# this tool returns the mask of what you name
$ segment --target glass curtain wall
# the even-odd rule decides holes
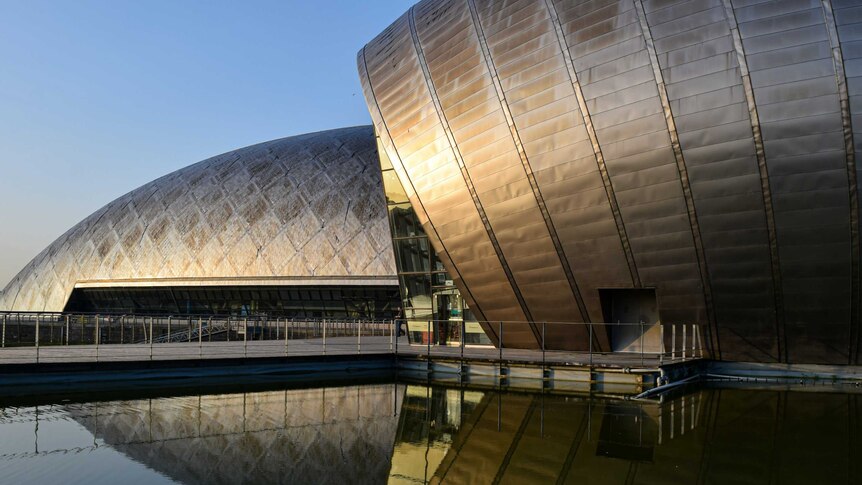
[[[466,330],[465,344],[491,344],[462,299],[458,290],[431,246],[428,237],[418,219],[387,155],[378,140],[378,150],[400,285],[403,316],[407,323],[407,332],[411,343],[428,343],[456,345],[461,343],[462,321]]]
[[[395,286],[247,286],[153,287],[82,288],[74,289],[64,312],[135,314],[179,314],[202,315],[262,316],[290,318],[344,318],[387,319],[395,317],[399,307],[399,292]]]

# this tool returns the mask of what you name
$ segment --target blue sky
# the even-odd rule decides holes
[[[111,200],[163,174],[217,154],[259,142],[305,132],[370,123],[355,69],[355,52],[410,7],[411,1],[271,1],[242,2],[181,0],[35,1],[0,0],[0,236],[0,289],[37,253],[70,227]]]

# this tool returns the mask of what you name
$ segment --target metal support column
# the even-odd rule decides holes
[[[36,363],[39,363],[40,351],[39,347],[40,327],[40,319],[38,313],[35,318],[35,337],[36,359]]]
[[[153,358],[153,323],[154,317],[150,317],[149,329],[149,333],[150,355],[150,359],[152,362]]]

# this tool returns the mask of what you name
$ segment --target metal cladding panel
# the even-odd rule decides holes
[[[164,176],[113,201],[68,231],[27,265],[6,287],[0,309],[43,311],[61,311],[76,282],[175,281],[179,284],[218,280],[232,285],[241,280],[268,281],[296,278],[343,279],[359,280],[392,279],[396,273],[372,128],[367,126],[321,132],[276,140],[220,155]]]
[[[482,275],[514,290],[492,301],[472,294],[485,313],[500,301],[519,302],[526,317],[534,319],[541,306],[568,299],[569,321],[601,317],[597,290],[610,287],[656,287],[662,321],[710,323],[713,355],[732,360],[839,363],[857,362],[862,340],[859,329],[860,273],[857,135],[862,87],[862,4],[853,0],[513,0],[452,0],[422,2],[399,21],[400,39],[388,34],[386,55],[365,51],[370,62],[401,70],[396,81],[381,74],[368,98],[370,107],[397,100],[398,110],[382,110],[381,122],[391,127],[413,116],[414,123],[437,116],[430,124],[402,129],[392,145],[404,166],[403,181],[422,187],[439,186],[443,180],[463,181],[473,202],[436,190],[448,206],[477,211],[490,242],[485,253],[490,263],[499,260],[503,271],[484,270]],[[483,234],[478,222],[472,238],[442,206],[426,211],[429,222],[448,237],[447,252],[472,251]],[[441,148],[429,151],[420,137],[432,130]],[[453,259],[468,287],[473,267],[460,265]],[[461,165],[461,180],[454,170],[442,171],[442,161]],[[532,288],[554,289],[558,294],[538,298]]]
[[[440,101],[441,117],[445,119],[473,186],[478,202],[484,211],[490,230],[498,242],[501,254],[512,273],[515,285],[522,296],[530,317],[537,321],[581,321],[582,317],[570,286],[517,150],[480,45],[479,37],[468,4],[458,1],[429,1],[420,3],[414,8],[416,37],[426,60],[430,83]],[[493,94],[476,107],[464,109],[464,99],[489,93]],[[467,58],[456,65],[452,61],[452,51]]]
[[[752,122],[738,54],[722,0],[698,0],[681,2],[644,2],[645,15],[654,41],[657,56],[686,164],[703,243],[718,326],[717,330],[723,357],[730,360],[779,361],[779,354],[770,234],[765,206],[761,175],[753,132],[756,127]]]
[[[859,223],[858,181],[860,177],[860,161],[862,161],[862,146],[858,140],[862,140],[862,4],[857,0],[833,0],[832,5],[837,32],[839,38],[846,81],[846,88],[847,96],[849,121],[852,127],[852,136],[850,141],[855,143],[852,149],[856,174],[857,187],[851,187],[851,197],[855,196],[855,200],[851,200],[851,209],[855,206],[857,212],[855,233],[858,239]],[[854,349],[853,360],[857,365],[862,361],[859,354],[861,334],[859,330],[859,314],[858,308],[851,324],[851,343]],[[859,286],[853,296],[853,301],[859,302]],[[855,276],[858,285],[858,272]]]
[[[748,63],[760,120],[774,206],[785,313],[784,360],[806,362],[814,360],[833,363],[847,363],[849,359],[848,334],[850,329],[851,289],[850,191],[840,102],[828,26],[825,21],[823,6],[819,0],[791,1],[766,3],[734,2],[734,11]]]
[[[697,229],[691,225],[690,211],[684,190],[685,177],[680,165],[682,161],[675,152],[658,82],[635,3],[630,0],[607,2],[573,1],[554,1],[571,57],[581,85],[619,206],[642,285],[656,288],[662,320],[708,322],[703,276],[699,264],[696,245]]]
[[[576,90],[577,80],[565,57],[551,11],[545,3],[528,0],[513,2],[501,7],[491,0],[478,0],[474,5],[488,49],[489,59],[500,87],[498,98],[508,112],[522,155],[530,170],[537,197],[545,206],[548,220],[555,230],[565,264],[580,288],[632,286],[633,280],[597,160],[597,155],[581,111]],[[590,321],[603,321],[601,302],[596,291],[579,291]],[[562,336],[549,334],[547,338],[555,340]]]
[[[487,320],[526,321],[527,316],[478,208],[476,195],[471,188],[470,180],[458,159],[437,106],[413,41],[408,12],[364,48],[360,55],[359,63],[364,65],[360,72],[365,94],[377,127],[388,156],[404,186],[411,187],[410,199],[442,261],[450,263],[446,270],[460,279],[460,290],[475,302],[475,307]],[[505,339],[526,346],[536,346],[537,340],[532,330],[526,327],[509,332]]]

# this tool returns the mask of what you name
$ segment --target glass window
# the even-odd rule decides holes
[[[394,237],[415,237],[426,236],[410,204],[402,204],[394,205],[389,208]]]
[[[402,293],[404,300],[404,309],[406,318],[412,318],[414,314],[422,310],[421,314],[429,314],[432,307],[431,296],[430,275],[424,274],[422,275],[405,275],[401,277]]]
[[[383,171],[382,174],[383,184],[387,202],[391,204],[396,204],[409,202],[407,195],[394,170]]]
[[[398,258],[399,272],[405,273],[414,272],[430,272],[430,261],[429,246],[427,238],[416,238],[414,239],[404,239],[396,240],[396,251]]]

